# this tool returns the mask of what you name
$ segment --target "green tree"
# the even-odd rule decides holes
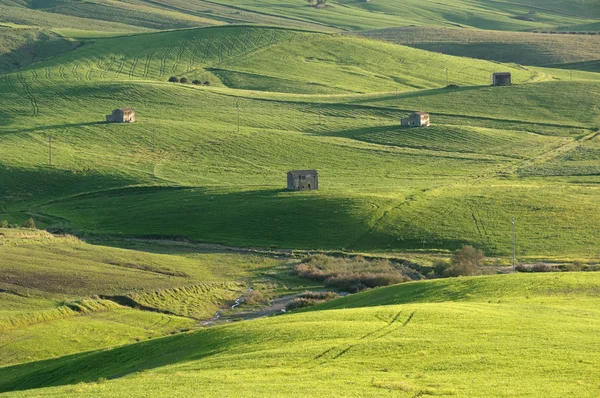
[[[4,220],[0,221],[0,228],[9,228],[9,224],[7,220]]]
[[[36,228],[36,225],[34,219],[30,217],[30,218],[24,221],[22,225],[23,228],[27,228],[34,229]]]

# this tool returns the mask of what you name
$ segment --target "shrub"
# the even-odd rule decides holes
[[[484,256],[483,252],[474,248],[471,246],[466,246],[462,249],[457,251],[453,256],[449,267],[444,270],[443,276],[453,277],[460,276],[469,276],[477,274],[480,268],[483,264]]]
[[[199,80],[196,79],[192,81],[192,84],[196,85],[200,85],[203,83]]]
[[[312,306],[326,302],[339,297],[337,293],[333,292],[314,292],[308,291],[301,294],[296,298],[286,304],[285,311],[291,311],[295,309],[307,307]]]
[[[569,272],[577,272],[582,271],[586,268],[584,264],[578,261],[572,263],[561,266],[559,268],[564,271]]]
[[[27,228],[34,229],[36,228],[35,221],[32,219],[34,218],[30,218],[26,220],[25,220],[22,225],[23,228]]]
[[[267,300],[265,296],[261,291],[257,290],[251,290],[245,295],[244,300],[246,304],[253,305],[260,304],[266,302]]]
[[[9,228],[9,224],[7,220],[4,220],[0,221],[0,228]]]
[[[182,77],[180,80],[180,83],[185,84],[189,83],[188,82],[188,79],[186,77]]]
[[[298,298],[303,298],[307,299],[320,300],[328,301],[336,298],[340,296],[335,292],[330,291],[324,292],[318,292],[308,291],[299,295]]]
[[[552,267],[547,264],[543,263],[538,263],[531,267],[531,271],[534,272],[553,272],[554,270]]]
[[[333,287],[353,293],[361,291],[368,288],[373,288],[381,286],[385,286],[402,283],[411,279],[399,273],[347,273],[333,276],[330,277],[325,280],[325,285],[328,287]]]
[[[296,298],[286,304],[285,309],[287,311],[291,311],[295,309],[307,307],[315,305],[321,302],[317,301],[319,300],[314,300],[303,298]]]
[[[309,279],[324,282],[327,287],[342,289],[346,291],[355,292],[369,288],[400,283],[411,280],[405,273],[415,273],[415,271],[396,266],[386,259],[375,260],[369,261],[360,256],[353,258],[336,258],[323,255],[313,255],[303,259],[301,263],[296,265],[294,270],[297,275]],[[416,279],[420,279],[421,275],[417,273]]]
[[[206,86],[210,86],[211,84],[211,82],[209,81],[204,81],[203,85],[204,84]]]
[[[168,81],[174,83],[179,83],[180,81],[180,79],[179,78],[175,76],[171,76]]]
[[[515,267],[515,271],[518,272],[523,273],[532,272],[532,270],[528,267],[524,265],[520,264]]]

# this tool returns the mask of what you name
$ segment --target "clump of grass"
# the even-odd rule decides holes
[[[315,255],[304,258],[302,262],[295,267],[295,273],[299,276],[309,279],[324,282],[325,286],[351,292],[357,292],[369,288],[391,285],[408,281],[410,278],[403,273],[403,269],[395,266],[388,260],[375,260],[369,261],[360,256],[353,258],[336,258],[323,255]]]

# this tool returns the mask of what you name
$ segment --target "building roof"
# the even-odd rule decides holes
[[[415,115],[428,116],[429,114],[430,113],[419,111],[418,112],[414,112],[413,115]]]
[[[511,76],[511,73],[509,72],[498,72],[494,73],[494,76]]]
[[[292,170],[287,173],[295,176],[300,175],[308,175],[313,174],[318,175],[318,171],[316,170]]]
[[[136,111],[132,108],[126,107],[128,108],[119,108],[114,111],[120,111],[124,113],[131,113]]]

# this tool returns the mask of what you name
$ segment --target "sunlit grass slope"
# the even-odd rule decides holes
[[[515,84],[553,79],[549,72],[515,65],[502,65],[492,62],[449,56],[361,38],[264,27],[219,27],[215,28],[185,30],[117,38],[96,39],[78,50],[30,69],[46,80],[83,81],[137,79],[166,81],[173,75],[241,89],[298,93],[353,93],[390,91],[397,90],[403,91],[446,86],[447,79],[457,85],[489,85],[492,72],[503,70],[512,72]],[[578,78],[592,78],[592,74],[582,75]]]
[[[148,393],[189,396],[206,395],[246,396],[249,390],[255,396],[390,396],[441,395],[490,397],[497,396],[559,397],[568,395],[586,397],[597,396],[598,388],[594,370],[600,362],[596,330],[599,326],[597,274],[517,275],[424,282],[379,289],[331,302],[329,306],[370,306],[365,308],[314,311],[219,327],[104,351],[0,369],[0,389],[11,396],[72,396],[84,394],[102,397],[143,396]]]
[[[151,245],[140,242],[128,250],[87,244],[72,237],[56,237],[44,231],[0,229],[0,343],[3,347],[0,356],[0,366],[54,357],[95,349],[110,347],[161,336],[196,325],[199,320],[210,319],[219,308],[238,297],[249,288],[247,280],[270,270],[279,264],[278,260],[250,255],[226,253],[203,253],[183,245]]]
[[[544,28],[574,28],[580,25],[596,22],[600,15],[596,0],[580,2],[575,6],[568,0],[557,0],[550,5],[540,0],[534,0],[527,2],[491,2],[456,0],[441,2],[430,0],[421,1],[413,0],[404,1],[384,0],[369,2],[358,0],[346,0],[330,1],[325,9],[317,9],[304,2],[281,3],[274,0],[246,1],[242,0],[219,0],[215,3],[229,5],[244,10],[253,11],[291,18],[295,20],[308,21],[346,30],[356,30],[415,25],[431,25],[473,27],[483,29],[510,30],[524,30]],[[535,11],[534,21],[527,21],[520,19],[531,11]]]
[[[363,36],[431,51],[452,55],[528,65],[549,66],[594,71],[600,71],[600,36],[594,35],[543,34],[537,33],[493,31],[451,28],[423,27],[406,27],[385,29],[361,32]]]

